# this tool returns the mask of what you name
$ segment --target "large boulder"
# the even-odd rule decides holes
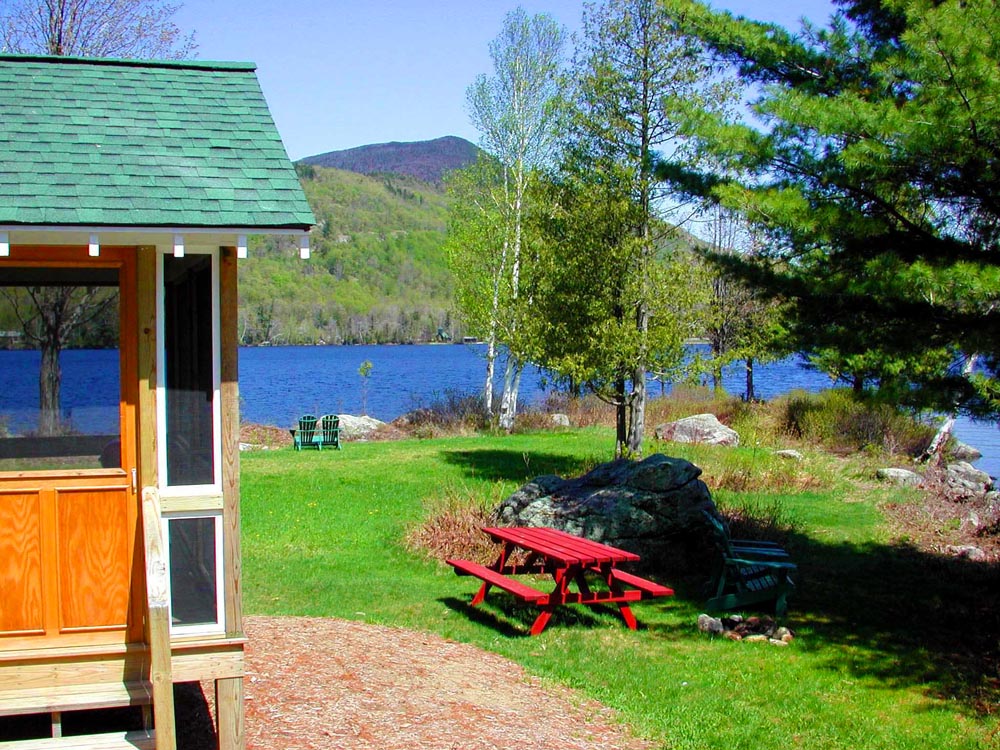
[[[720,422],[714,414],[706,413],[691,416],[657,426],[654,433],[657,439],[681,443],[699,443],[734,447],[739,445],[739,437],[738,433]]]
[[[992,489],[992,479],[989,474],[977,469],[967,462],[963,461],[958,461],[947,465],[945,477],[947,484],[955,489],[983,493],[987,492]]]
[[[647,568],[671,567],[696,561],[712,549],[707,537],[708,528],[701,511],[716,511],[707,485],[699,478],[702,470],[686,460],[655,454],[637,463],[623,459],[600,465],[583,476],[567,479],[552,475],[540,476],[507,498],[494,512],[496,520],[503,525],[538,526],[551,527],[637,553]]]
[[[367,416],[359,416],[344,414],[339,415],[341,435],[342,439],[347,440],[365,440],[373,433],[385,425],[385,423],[377,419]]]

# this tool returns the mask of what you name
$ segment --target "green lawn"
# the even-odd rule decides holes
[[[788,545],[801,569],[787,624],[799,635],[788,648],[710,639],[695,628],[700,604],[691,586],[679,587],[679,596],[635,605],[640,631],[628,631],[614,609],[563,608],[540,637],[525,636],[535,614],[499,592],[475,611],[466,606],[477,581],[456,577],[448,565],[405,550],[402,537],[451,493],[498,498],[537,474],[576,474],[606,459],[613,443],[609,431],[582,430],[512,436],[347,444],[344,451],[294,452],[290,449],[242,455],[243,538],[245,605],[247,613],[333,616],[430,631],[503,654],[537,674],[578,688],[616,710],[634,731],[669,748],[747,747],[824,748],[996,748],[1000,743],[997,612],[981,603],[1000,583],[995,572],[892,545],[878,506],[890,491],[867,489],[832,459],[809,457],[821,486],[782,494],[720,490],[714,494],[720,505],[771,505],[795,526]],[[751,450],[670,448],[712,472],[742,461],[746,473],[772,471],[772,465]]]

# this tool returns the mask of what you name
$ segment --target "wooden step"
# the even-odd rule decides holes
[[[136,731],[86,735],[13,741],[5,743],[0,742],[0,749],[7,750],[155,750],[155,735],[153,731]]]
[[[0,716],[7,716],[70,711],[149,705],[152,700],[152,686],[146,679],[128,682],[64,685],[57,688],[48,687],[7,690],[0,689]]]

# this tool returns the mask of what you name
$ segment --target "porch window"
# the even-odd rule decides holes
[[[172,487],[216,484],[216,392],[213,257],[207,254],[192,254],[179,258],[169,255],[163,257],[163,302],[164,306],[163,351],[165,365],[166,485]]]
[[[164,519],[164,533],[169,561],[172,629],[176,632],[194,633],[219,631],[222,626],[222,568],[222,540],[221,515],[215,512],[188,516],[173,516]]]
[[[116,267],[49,267],[4,265],[0,277],[0,471],[121,468],[121,361],[119,345],[120,310],[119,271]]]

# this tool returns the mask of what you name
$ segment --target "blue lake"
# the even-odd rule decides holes
[[[485,368],[483,345],[424,345],[378,346],[358,346],[241,348],[240,353],[241,415],[245,421],[291,427],[302,413],[366,413],[387,422],[417,407],[428,405],[449,393],[468,394],[480,392]],[[105,432],[117,417],[117,386],[107,387],[107,373],[117,373],[117,350],[68,350],[62,354],[64,408],[74,425],[83,432]],[[0,395],[0,420],[6,419],[11,430],[33,429],[38,404],[37,352],[0,351],[0,371],[5,375]],[[797,357],[755,367],[756,395],[767,400],[795,389],[817,391],[831,386],[827,376],[804,367]],[[980,449],[985,455],[976,465],[994,476],[1000,475],[1000,429],[993,423],[976,423],[963,418],[956,427],[956,437]],[[545,398],[541,372],[529,369],[522,378],[521,403],[538,403]],[[723,385],[731,394],[744,392],[744,372],[738,365],[724,371]],[[367,386],[366,409],[362,409],[363,381],[358,369],[365,360],[373,363]],[[650,391],[655,396],[659,387],[653,384]]]

